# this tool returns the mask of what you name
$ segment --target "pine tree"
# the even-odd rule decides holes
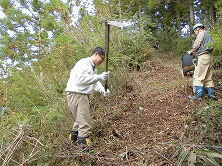
[[[16,0],[12,1],[8,0],[3,0],[0,2],[0,6],[4,14],[4,18],[0,19],[1,32],[0,49],[2,58],[8,57],[14,60],[21,60],[26,62],[34,59],[38,59],[46,56],[49,51],[52,44],[53,38],[60,33],[65,30],[64,24],[70,24],[71,20],[69,14],[69,5],[65,4],[59,0],[52,0],[48,2],[43,1],[39,0]]]

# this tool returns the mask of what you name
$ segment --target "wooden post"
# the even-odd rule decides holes
[[[108,21],[105,21],[105,72],[108,72],[108,60],[109,46],[109,38],[110,24],[109,26]],[[108,80],[106,80],[105,83],[105,92],[107,92],[108,86]]]

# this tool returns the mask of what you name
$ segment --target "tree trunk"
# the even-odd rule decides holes
[[[122,19],[122,15],[121,4],[120,0],[118,0],[119,12],[119,17],[121,21]]]
[[[194,10],[194,5],[193,0],[188,1],[190,2],[190,23],[193,24],[195,23],[195,19]]]
[[[166,43],[169,44],[169,38],[168,27],[166,23],[164,23],[165,25],[164,24],[165,37]]]
[[[216,5],[213,5],[212,9],[212,13],[213,17],[212,15],[213,19],[213,22],[216,23],[217,23],[217,10],[215,6]]]
[[[140,23],[140,27],[142,34],[144,31],[142,19],[142,12],[141,1],[139,0],[138,3],[138,11],[139,9],[138,18]]]
[[[42,48],[42,44],[41,31],[41,26],[39,18],[38,20],[38,24],[37,22],[38,26],[38,32],[37,30],[38,36],[38,43],[39,51],[38,49],[39,53],[40,58],[41,57],[43,53],[41,52],[43,51]]]
[[[194,4],[193,0],[189,0],[190,12],[190,25],[189,23],[190,27],[190,31],[191,29],[190,33],[191,31],[190,36],[192,33],[192,27],[195,23],[195,19],[194,10]]]
[[[178,32],[177,30],[178,38],[179,39],[181,34],[180,21],[180,12],[181,11],[177,10],[176,17],[177,17],[176,22],[177,20],[177,26]]]

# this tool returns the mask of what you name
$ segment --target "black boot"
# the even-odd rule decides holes
[[[81,149],[83,152],[89,152],[90,151],[90,147],[91,141],[89,137],[79,137],[79,135],[77,139],[78,141],[78,145]]]
[[[76,144],[77,143],[78,131],[71,131],[70,130],[69,139],[71,142],[71,143]]]
[[[82,145],[80,144],[85,145],[90,145],[91,141],[89,137],[80,137],[78,136],[77,140],[78,138],[78,145]]]

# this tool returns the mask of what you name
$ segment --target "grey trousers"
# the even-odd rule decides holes
[[[89,101],[89,96],[85,94],[73,93],[68,93],[67,95],[68,109],[71,111],[74,118],[73,130],[78,130],[78,136],[82,137],[86,137],[90,135],[92,130],[92,122],[90,114]]]

